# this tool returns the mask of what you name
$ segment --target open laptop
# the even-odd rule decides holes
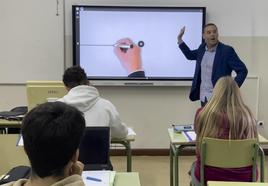
[[[80,145],[79,161],[80,160],[85,165],[84,170],[112,170],[112,166],[110,162],[109,156],[110,142],[110,128],[108,127],[86,127],[86,129]]]

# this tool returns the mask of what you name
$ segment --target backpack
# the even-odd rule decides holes
[[[12,109],[9,111],[4,111],[0,112],[0,119],[15,120],[22,120],[24,116],[28,111],[28,108],[25,106],[18,106],[20,107],[16,107]]]
[[[24,178],[28,179],[30,175],[31,169],[29,166],[19,166],[12,168],[9,172],[2,177],[2,179],[0,179],[0,185],[3,184],[10,182],[19,180],[20,179]]]

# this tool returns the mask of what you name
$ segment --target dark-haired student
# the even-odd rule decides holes
[[[204,106],[210,98],[212,94],[213,89],[218,79],[222,77],[231,75],[232,71],[236,72],[235,80],[240,88],[246,77],[248,72],[246,66],[240,59],[232,47],[224,44],[218,40],[218,29],[216,25],[212,23],[209,23],[204,26],[203,31],[203,35],[204,43],[201,44],[198,49],[190,50],[189,48],[182,39],[185,31],[185,27],[182,28],[179,33],[177,38],[179,47],[187,59],[192,60],[196,60],[196,66],[190,94],[190,100],[194,101],[199,100],[201,101],[201,106]]]
[[[24,148],[30,162],[31,168],[31,175],[29,179],[21,179],[15,182],[7,183],[6,186],[63,186],[83,186],[84,184],[81,175],[83,168],[83,164],[78,161],[79,150],[78,149],[85,127],[85,121],[82,113],[75,108],[64,103],[58,102],[52,103],[44,103],[31,110],[26,116],[23,121],[21,130],[24,143]]]
[[[127,135],[127,129],[126,124],[122,123],[118,113],[114,105],[109,101],[100,97],[98,90],[94,87],[90,86],[85,70],[78,66],[74,66],[69,68],[64,72],[63,79],[64,84],[69,93],[62,98],[57,101],[63,102],[75,107],[79,110],[84,113],[84,115],[86,122],[86,126],[109,126],[111,131],[111,138],[125,138]]]

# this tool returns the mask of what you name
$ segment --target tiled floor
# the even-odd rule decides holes
[[[169,156],[134,156],[133,159],[133,172],[139,172],[140,179],[141,183],[141,186],[169,186]],[[189,186],[189,181],[190,179],[187,173],[192,163],[195,159],[195,157],[193,156],[181,156],[179,160],[179,179],[180,186]],[[110,158],[112,159],[111,160],[115,170],[119,172],[125,172],[126,170],[126,157],[120,156],[114,156]],[[265,177],[265,181],[268,182],[268,165],[268,158],[266,155],[265,170],[266,175]]]

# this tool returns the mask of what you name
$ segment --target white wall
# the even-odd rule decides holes
[[[64,54],[63,39],[64,41],[63,30],[63,5],[62,3],[58,5],[58,11],[62,13],[57,15],[57,2],[54,0],[26,0],[22,1],[14,0],[1,0],[0,5],[0,21],[1,25],[0,34],[0,60],[1,64],[0,73],[0,83],[24,83],[29,79],[33,79],[40,80],[45,79],[50,80],[57,79],[61,79],[61,74],[64,70]]]
[[[258,0],[254,1],[248,0],[227,0],[223,1],[217,0],[186,0],[182,1],[174,0],[138,0],[134,1],[116,0],[93,0],[89,3],[96,5],[131,5],[164,6],[207,6],[207,22],[215,22],[218,26],[222,41],[233,46],[236,50],[240,57],[245,63],[249,70],[249,76],[242,88],[243,94],[246,101],[258,119],[265,122],[264,127],[259,131],[268,138],[268,120],[266,98],[268,84],[267,61],[268,27],[265,20],[268,16],[268,12],[264,9],[268,4],[268,0]],[[102,96],[112,101],[116,106],[121,115],[123,121],[134,128],[137,133],[137,139],[133,145],[134,148],[168,148],[169,143],[166,128],[173,123],[192,123],[195,111],[199,106],[199,102],[192,102],[188,99],[189,87],[98,87]],[[25,86],[11,85],[0,85],[0,110],[8,109],[17,105],[26,104]],[[65,0],[65,50],[66,66],[72,65],[71,28],[71,4],[80,2],[85,5],[90,1],[83,1]],[[29,70],[22,67],[26,74]],[[259,80],[259,89],[257,83]],[[259,76],[259,79],[254,77]]]

